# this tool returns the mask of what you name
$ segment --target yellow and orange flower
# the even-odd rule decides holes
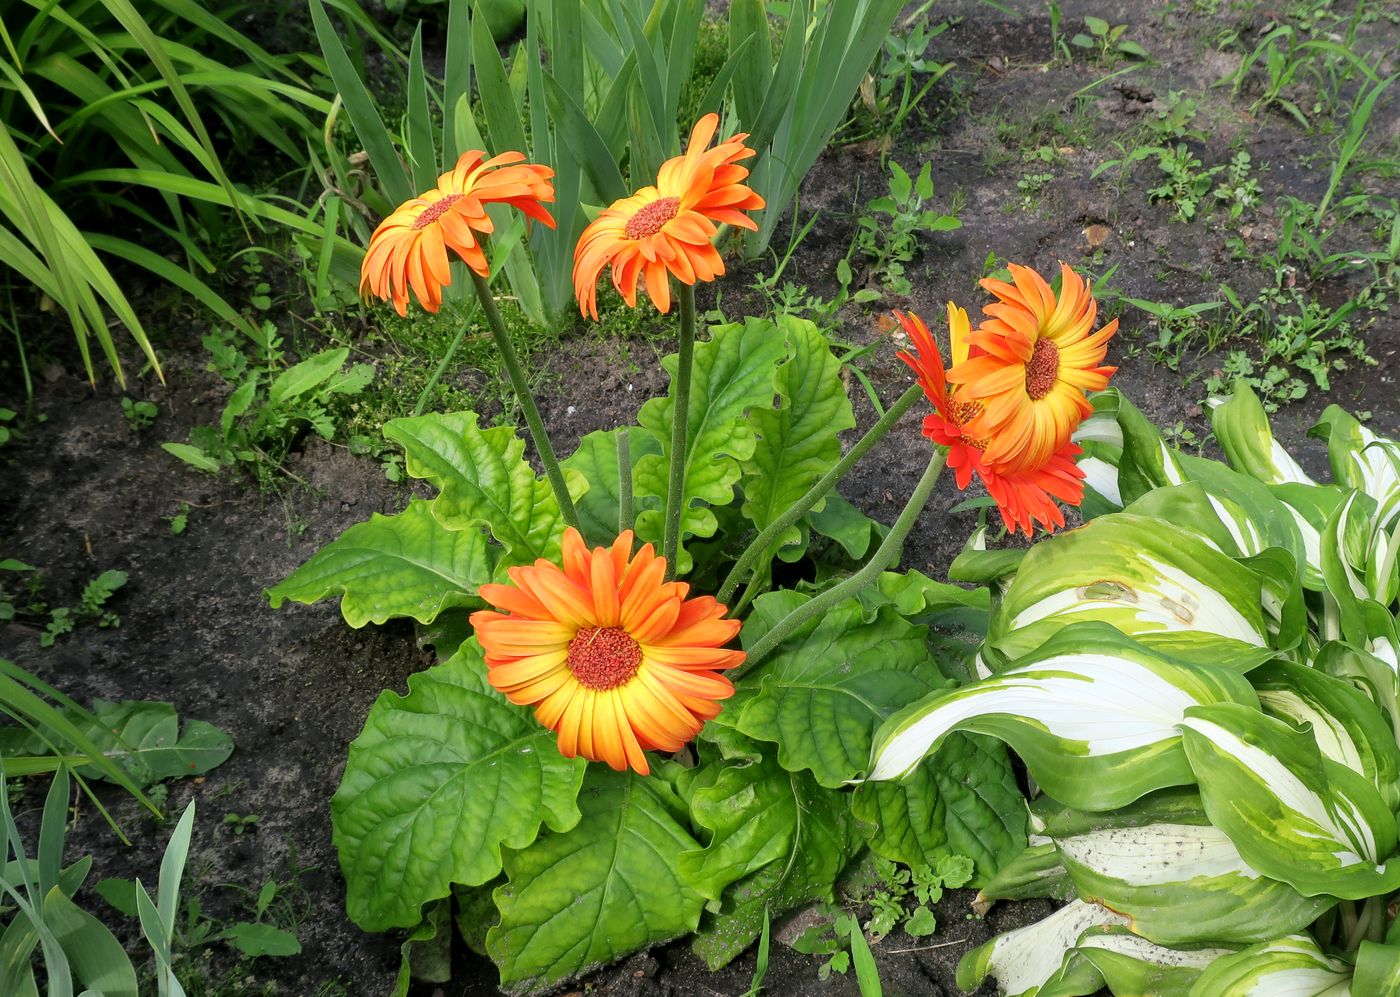
[[[951,370],[945,372],[939,349],[923,320],[915,314],[894,313],[913,344],[913,353],[901,351],[898,356],[916,372],[917,382],[935,408],[923,421],[923,433],[935,443],[948,448],[947,465],[954,470],[958,489],[967,489],[975,472],[995,501],[1007,530],[1013,533],[1020,529],[1030,536],[1036,522],[1051,531],[1066,524],[1055,499],[1077,506],[1082,499],[1084,474],[1074,462],[1081,448],[1070,441],[1040,464],[1012,467],[995,464],[985,458],[991,442],[982,429],[983,402],[965,397],[964,386],[948,380],[959,365],[982,354],[970,340],[970,325],[966,311],[948,302]]]
[[[362,264],[360,294],[392,301],[400,316],[405,316],[410,287],[425,310],[438,312],[442,299],[441,288],[450,284],[449,247],[478,275],[489,278],[489,265],[475,234],[488,234],[494,230],[484,205],[506,202],[553,229],[555,221],[541,204],[554,201],[553,172],[549,167],[525,163],[522,152],[506,152],[485,161],[483,151],[465,151],[454,169],[439,176],[438,187],[404,203],[383,221],[374,232]]]
[[[687,583],[663,581],[666,563],[648,544],[632,557],[633,532],[623,532],[610,548],[588,549],[579,532],[570,527],[563,536],[563,568],[545,560],[508,570],[512,584],[482,585],[480,597],[505,612],[484,610],[473,613],[470,620],[484,650],[490,683],[516,705],[535,705],[537,720],[557,733],[560,753],[605,762],[614,769],[650,773],[645,750],[676,751],[694,737],[735,689],[719,671],[742,663],[745,653],[722,647],[738,634],[740,621],[724,619],[727,609],[708,596],[689,598]]]
[[[1117,325],[1116,319],[1094,333],[1097,304],[1082,278],[1062,262],[1059,296],[1034,269],[1010,264],[1014,284],[987,279],[980,284],[999,299],[983,309],[988,317],[970,337],[977,354],[955,364],[948,372],[949,379],[959,384],[962,398],[982,404],[978,428],[988,441],[984,459],[1009,470],[1042,466],[1065,447],[1078,423],[1093,410],[1084,393],[1105,388],[1116,367],[1100,366]]]
[[[749,171],[735,162],[755,154],[742,144],[747,135],[741,132],[707,150],[720,121],[714,113],[703,116],[693,129],[685,155],[670,159],[659,169],[657,185],[644,187],[629,197],[616,200],[585,228],[575,249],[573,280],[582,315],[597,319],[596,283],[604,268],[611,264],[613,284],[630,307],[635,307],[639,276],[650,299],[662,314],[670,311],[670,275],[689,285],[725,274],[724,262],[712,244],[719,222],[754,230],[758,226],[743,212],[764,208],[764,199],[742,183]]]

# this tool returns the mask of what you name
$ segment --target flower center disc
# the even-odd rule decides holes
[[[660,198],[642,207],[625,225],[625,236],[634,241],[658,233],[666,222],[677,216],[679,208],[679,198],[674,196]]]
[[[464,195],[458,194],[449,194],[428,206],[414,221],[411,229],[420,230],[435,222],[458,200]]]
[[[620,627],[582,627],[568,645],[567,667],[580,683],[596,690],[612,689],[629,681],[639,669],[642,657],[640,646]]]
[[[1041,338],[1036,341],[1031,359],[1027,364],[1025,380],[1027,393],[1032,400],[1040,400],[1050,393],[1057,380],[1059,364],[1059,350],[1054,341],[1048,338]]]

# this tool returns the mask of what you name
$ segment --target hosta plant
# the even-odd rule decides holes
[[[982,888],[979,904],[1037,895],[1073,900],[1047,920],[992,940],[963,959],[958,983],[970,989],[993,977],[1003,994],[1086,995],[1106,986],[1116,994],[1384,994],[1400,987],[1400,934],[1392,905],[1400,884],[1395,811],[1400,802],[1400,712],[1397,708],[1397,595],[1400,591],[1400,442],[1378,436],[1333,405],[1312,432],[1327,442],[1333,482],[1316,482],[1274,439],[1260,402],[1241,384],[1230,398],[1215,399],[1211,420],[1229,464],[1179,453],[1123,397],[1105,391],[1079,434],[1087,453],[1086,526],[1005,558],[971,547],[953,566],[954,577],[995,578],[986,639],[978,652],[979,682],[933,692],[886,721],[876,736],[868,773],[878,786],[918,769],[951,736],[976,732],[998,737],[1016,750],[1037,787],[1027,848]]]
[[[693,933],[695,950],[713,967],[724,965],[792,907],[832,899],[837,876],[863,850],[917,868],[964,855],[982,886],[1026,845],[1026,811],[1003,746],[980,734],[953,735],[898,783],[856,782],[866,769],[876,730],[905,706],[968,677],[974,643],[988,637],[990,593],[891,570],[946,461],[964,488],[974,476],[986,483],[1009,529],[1064,525],[1055,497],[1076,504],[1085,493],[1070,431],[1091,408],[1082,387],[1103,387],[1113,369],[1100,366],[1113,325],[1095,331],[1096,308],[1085,282],[1065,267],[1055,290],[1033,271],[1016,267],[1014,283],[986,282],[998,301],[979,330],[951,306],[951,370],[918,317],[900,316],[913,341],[906,359],[919,378],[843,456],[840,434],[855,426],[836,355],[815,325],[786,315],[696,328],[694,284],[724,275],[718,226],[753,227],[746,214],[764,203],[746,184],[749,148],[710,114],[695,126],[685,152],[661,165],[655,182],[611,203],[584,231],[574,252],[573,286],[586,316],[603,270],[632,306],[640,288],[661,312],[679,302],[678,352],[662,361],[672,387],[641,406],[635,424],[589,434],[555,455],[491,296],[488,203],[550,223],[554,171],[510,155],[464,154],[456,170],[390,215],[370,242],[361,289],[396,304],[439,308],[451,250],[465,262],[522,406],[543,476],[526,460],[526,441],[510,426],[485,427],[474,412],[413,416],[386,423],[385,437],[404,448],[405,470],[437,493],[351,528],[269,592],[273,606],[337,596],[352,627],[404,616],[418,621],[441,662],[379,698],[354,744],[331,809],[351,917],[367,930],[413,929],[415,939],[441,939],[448,919],[496,962],[506,989],[535,993],[644,946]],[[923,429],[935,445],[907,505],[889,528],[867,518],[832,487],[923,395],[933,404]],[[1244,684],[1200,677],[1212,701],[1246,699]]]

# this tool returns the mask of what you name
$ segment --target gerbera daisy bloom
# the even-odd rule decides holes
[[[936,444],[948,447],[948,466],[954,470],[958,489],[967,489],[975,472],[995,501],[1007,530],[1014,533],[1018,528],[1030,536],[1035,522],[1051,531],[1066,524],[1055,498],[1075,506],[1082,500],[1084,474],[1073,461],[1081,449],[1070,441],[1040,464],[1015,469],[991,463],[985,457],[992,441],[982,434],[983,403],[963,397],[963,386],[949,381],[952,371],[944,372],[940,350],[922,319],[915,314],[894,313],[911,341],[914,351],[897,353],[916,373],[917,382],[935,408],[924,420],[922,432]],[[966,311],[949,302],[950,355],[955,368],[981,352],[970,341],[970,325]]]
[[[983,308],[988,317],[970,337],[977,354],[952,366],[947,377],[959,384],[962,398],[983,404],[978,428],[988,440],[985,460],[1008,469],[1043,466],[1054,454],[1063,449],[1078,423],[1093,410],[1084,393],[1105,388],[1116,367],[1100,366],[1118,323],[1116,319],[1093,333],[1097,304],[1082,278],[1062,262],[1062,282],[1058,298],[1040,275],[1028,267],[1009,265],[1014,284],[988,279],[979,282],[999,300]]]
[[[645,750],[675,751],[695,736],[735,689],[718,671],[742,663],[745,652],[722,648],[739,633],[740,621],[724,619],[727,609],[710,596],[687,598],[688,584],[663,581],[666,564],[648,544],[632,557],[633,532],[623,532],[610,548],[588,549],[578,531],[568,528],[563,536],[563,568],[545,560],[509,569],[510,584],[482,585],[479,596],[504,612],[482,609],[470,618],[484,652],[490,683],[516,705],[535,705],[537,720],[557,733],[560,753],[605,762],[614,769],[650,773]]]
[[[670,311],[669,274],[691,286],[697,281],[711,281],[725,272],[724,263],[712,243],[720,222],[756,231],[757,225],[743,212],[764,208],[764,199],[742,183],[749,171],[735,162],[755,154],[742,144],[747,134],[739,133],[707,150],[719,124],[718,115],[711,113],[701,118],[692,131],[685,155],[670,159],[660,167],[656,186],[644,187],[631,196],[617,200],[585,228],[575,249],[574,284],[582,315],[597,319],[596,283],[604,267],[612,264],[612,282],[629,306],[635,307],[638,278],[642,277],[647,294],[661,313]]]
[[[488,203],[507,203],[551,228],[556,225],[552,217],[540,204],[554,201],[551,168],[522,162],[526,157],[521,152],[506,152],[485,161],[483,151],[464,152],[454,169],[439,176],[438,187],[404,203],[378,226],[372,236],[362,265],[360,293],[392,301],[399,315],[405,316],[410,286],[423,308],[436,313],[442,301],[441,288],[450,284],[449,247],[482,278],[489,277],[489,265],[475,234],[493,232],[493,225],[484,208]]]

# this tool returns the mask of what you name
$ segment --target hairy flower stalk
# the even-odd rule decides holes
[[[668,580],[674,577],[680,545],[684,507],[684,488],[687,454],[689,403],[695,330],[695,302],[693,285],[682,283],[680,293],[680,331],[678,347],[678,366],[672,413],[672,434],[669,473],[663,525],[663,556],[668,566]]]
[[[795,503],[756,537],[743,552],[728,574],[717,595],[719,601],[728,604],[738,587],[754,568],[760,557],[771,550],[781,535],[816,505],[875,444],[879,442],[920,397],[921,389],[917,385],[910,388],[893,403],[885,413],[844,456]],[[735,608],[736,612],[751,600],[748,590]]]
[[[881,545],[864,566],[844,581],[812,598],[781,619],[749,649],[743,666],[733,674],[736,678],[763,661],[768,654],[806,623],[875,582],[881,573],[893,565],[899,556],[904,541],[927,502],[945,463],[947,452],[943,447],[934,448],[931,459],[905,507]]]

